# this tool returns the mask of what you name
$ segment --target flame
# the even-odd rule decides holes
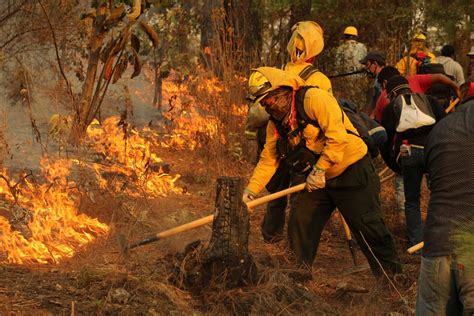
[[[162,89],[163,103],[161,108],[163,117],[167,122],[163,126],[168,129],[157,140],[157,144],[164,148],[173,148],[194,150],[198,148],[208,148],[210,140],[224,146],[229,143],[227,139],[228,121],[231,116],[238,121],[240,125],[244,124],[248,106],[242,103],[243,98],[230,98],[229,88],[219,79],[200,67],[196,68],[194,75],[190,74],[184,81],[173,72],[162,83]],[[131,91],[144,103],[148,105],[153,98],[154,87],[142,88]],[[146,79],[144,83],[154,85],[154,71],[144,66],[142,72]],[[243,77],[235,76],[234,82],[243,87],[247,79]],[[226,95],[231,100],[224,100]],[[222,118],[228,120],[224,122]]]
[[[21,223],[27,232],[17,228],[11,218],[0,215],[0,263],[31,264],[36,263],[45,264],[58,262],[63,259],[74,255],[84,245],[108,233],[110,227],[84,214],[78,214],[75,201],[75,183],[69,180],[71,171],[74,165],[86,165],[94,170],[98,185],[102,189],[123,192],[132,197],[145,195],[153,197],[165,196],[170,193],[182,193],[182,189],[174,184],[181,175],[171,175],[163,170],[163,162],[153,150],[153,146],[170,147],[193,150],[199,147],[206,148],[211,140],[223,145],[228,144],[226,129],[230,117],[242,124],[245,116],[247,107],[236,100],[223,100],[223,95],[232,96],[227,87],[215,77],[208,76],[198,69],[195,76],[188,76],[185,84],[177,84],[172,75],[163,82],[163,99],[167,105],[162,109],[165,131],[157,132],[147,128],[139,130],[130,128],[117,117],[109,117],[100,126],[96,120],[88,127],[86,143],[105,159],[105,163],[94,163],[71,159],[42,159],[42,171],[45,179],[43,183],[37,183],[30,177],[24,178],[20,185],[14,187],[14,183],[5,176],[8,172],[3,170],[4,180],[0,179],[0,195],[12,205],[24,211],[27,216]],[[70,129],[71,119],[59,116],[53,116],[50,123],[54,128],[49,131],[52,136],[65,134]],[[110,182],[104,176],[105,171],[125,175],[134,188],[125,188]],[[149,92],[155,90],[151,87],[134,91],[135,95],[143,100],[150,100]],[[153,72],[148,70],[148,83],[153,84]],[[234,81],[243,85],[245,78],[236,77]]]
[[[50,161],[43,159],[41,163],[46,180],[44,184],[36,184],[29,178],[25,178],[20,188],[16,190],[17,204],[29,214],[30,219],[25,223],[31,236],[25,237],[21,232],[12,229],[10,222],[4,217],[0,216],[0,263],[30,264],[35,263],[43,264],[59,262],[63,258],[72,257],[80,247],[90,242],[96,238],[105,235],[109,230],[108,226],[84,214],[78,214],[70,188],[74,184],[67,181],[70,168],[70,162],[63,160]],[[0,194],[4,195],[12,204],[15,200],[6,182],[0,181]],[[7,174],[5,169],[2,174]]]
[[[101,126],[96,122],[90,125],[87,132],[89,138],[88,141],[95,149],[98,152],[105,156],[107,160],[113,163],[112,170],[133,178],[144,189],[148,196],[154,197],[165,196],[169,193],[182,193],[182,189],[178,187],[174,184],[180,175],[172,176],[164,172],[161,167],[163,160],[154,153],[151,148],[151,143],[158,143],[158,135],[150,130],[149,128],[145,128],[140,131],[133,129],[127,129],[127,137],[124,128],[121,128],[119,117],[114,116],[106,119]],[[107,181],[101,176],[102,166],[96,165],[94,167],[99,184],[104,188],[107,187]],[[136,190],[126,189],[128,195],[137,197],[143,194]],[[154,166],[158,166],[158,170],[150,170]],[[114,191],[121,191],[121,188],[115,188]],[[149,140],[140,135],[145,134]]]

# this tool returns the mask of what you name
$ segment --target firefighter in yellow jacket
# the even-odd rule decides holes
[[[314,260],[322,231],[334,208],[338,208],[346,220],[368,260],[374,275],[381,276],[382,272],[366,245],[368,244],[386,271],[393,273],[401,271],[401,265],[394,246],[393,240],[383,221],[379,199],[380,183],[367,152],[367,147],[332,95],[319,88],[304,89],[301,78],[289,72],[269,67],[261,67],[253,71],[249,79],[249,97],[262,104],[271,117],[267,127],[266,143],[254,172],[244,193],[243,202],[249,202],[262,190],[278,168],[282,156],[286,157],[285,161],[291,168],[293,184],[306,181],[306,190],[292,195],[288,232],[291,246],[299,262],[310,266]]]
[[[287,50],[291,60],[283,67],[283,69],[298,75],[305,81],[305,85],[310,86],[316,86],[332,94],[332,86],[329,78],[319,71],[313,65],[316,58],[322,51],[324,47],[323,29],[315,21],[302,21],[295,24],[292,28],[292,35],[287,46]]]
[[[319,24],[313,21],[302,21],[297,23],[291,28],[292,34],[287,46],[287,49],[290,59],[282,68],[300,76],[306,83],[306,85],[317,86],[332,94],[332,88],[331,81],[313,65],[316,57],[322,52],[324,45],[323,31]],[[258,137],[256,134],[257,129],[267,124],[269,117],[258,102],[252,102],[250,106],[245,129],[245,134],[250,138]],[[258,145],[263,147],[263,141]]]
[[[324,45],[323,31],[319,24],[313,21],[302,21],[295,24],[291,29],[292,34],[287,46],[290,61],[283,66],[283,69],[297,75],[305,81],[304,85],[311,86],[317,86],[326,91],[332,94],[332,87],[329,79],[313,65],[315,58],[322,52]],[[288,197],[283,197],[267,203],[267,209],[261,227],[262,235],[265,241],[270,242],[276,242],[282,239],[285,221]],[[252,104],[249,111],[248,122],[259,117],[262,122],[258,124],[260,127],[257,134],[260,149],[262,149],[265,143],[266,127],[269,117],[261,105],[257,102]],[[288,188],[290,184],[290,177],[287,166],[282,165],[277,171],[274,177],[267,187],[267,190],[271,193],[279,191]]]
[[[421,33],[417,33],[412,39],[410,45],[410,51],[404,56],[399,60],[395,66],[399,71],[402,76],[414,75],[418,73],[419,67],[427,63],[434,63],[436,56],[427,49],[426,44],[426,36]]]

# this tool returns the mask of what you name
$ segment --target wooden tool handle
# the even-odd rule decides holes
[[[350,229],[347,223],[341,213],[339,213],[339,216],[345,232],[347,240],[352,240],[352,237]]]
[[[159,238],[164,238],[172,236],[188,230],[202,226],[207,224],[213,221],[214,217],[214,215],[211,215],[207,216],[191,222],[175,227],[159,233],[155,236]]]
[[[207,224],[213,221],[215,215],[210,215],[200,219],[178,226],[162,232],[156,234],[156,238],[160,239],[172,236],[188,230],[202,226]],[[305,187],[305,183],[271,194],[265,196],[254,200],[247,203],[247,207],[251,208],[290,194],[296,192],[303,190]]]
[[[257,206],[268,202],[287,195],[293,193],[300,191],[304,189],[306,184],[304,183],[297,185],[277,192],[272,194],[267,195],[263,197],[256,199],[247,203],[247,207],[249,208],[253,208]]]
[[[456,99],[451,102],[450,102],[449,106],[445,109],[446,114],[447,113],[451,112],[458,103],[459,103],[460,99],[458,98],[456,98]]]
[[[412,254],[421,249],[424,247],[424,242],[421,242],[407,249],[407,252],[410,254]]]

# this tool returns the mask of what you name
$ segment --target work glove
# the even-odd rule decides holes
[[[325,174],[325,170],[314,166],[313,169],[306,179],[306,184],[305,188],[310,192],[320,189],[324,188],[326,184]]]
[[[255,199],[256,195],[251,191],[249,189],[245,189],[243,194],[242,201],[246,204],[251,201]]]

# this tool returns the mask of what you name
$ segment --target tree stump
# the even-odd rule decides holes
[[[176,265],[174,280],[187,288],[200,291],[204,288],[228,289],[256,282],[257,274],[256,268],[252,258],[248,252],[248,240],[250,225],[250,221],[247,207],[241,200],[243,192],[243,179],[234,177],[222,177],[217,179],[214,218],[211,237],[208,247],[204,249],[201,244],[195,242],[189,245],[180,259],[181,263]]]

